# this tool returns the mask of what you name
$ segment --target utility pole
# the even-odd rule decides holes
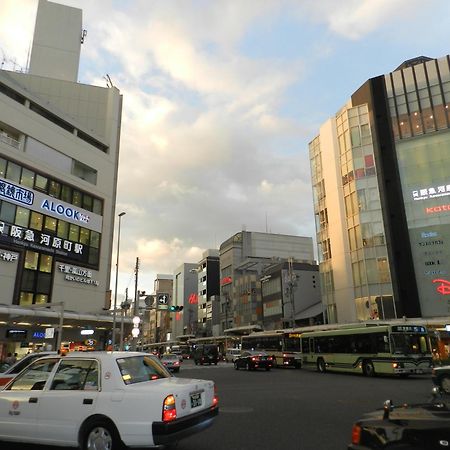
[[[297,276],[294,274],[293,267],[293,258],[289,256],[288,263],[288,286],[289,298],[291,305],[291,316],[292,328],[296,327],[295,326],[295,310],[294,291],[294,287],[297,285],[296,280]]]
[[[135,273],[135,299],[134,297],[133,322],[137,316],[139,319],[139,300],[138,283],[139,261],[139,257],[136,258]],[[136,335],[133,334],[133,351],[137,351],[137,345],[139,333],[139,329],[138,326],[134,328],[137,328]]]

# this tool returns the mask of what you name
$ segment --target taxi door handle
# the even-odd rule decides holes
[[[93,404],[93,399],[91,398],[87,398],[83,399],[83,404]]]
[[[38,398],[36,397],[30,397],[29,399],[29,403],[36,403],[38,402]]]

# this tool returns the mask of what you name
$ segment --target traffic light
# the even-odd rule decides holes
[[[172,312],[179,312],[183,310],[183,306],[178,306],[173,305],[169,306],[169,311]]]

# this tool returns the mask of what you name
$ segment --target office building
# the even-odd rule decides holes
[[[264,269],[281,260],[286,260],[290,259],[294,262],[314,263],[313,242],[311,237],[306,237],[256,232],[241,231],[228,239],[220,245],[220,330],[221,334],[234,332],[239,333],[263,328],[263,307],[261,293],[261,279]]]

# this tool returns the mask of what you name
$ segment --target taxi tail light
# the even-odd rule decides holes
[[[268,359],[266,360],[272,361],[273,358],[270,356],[266,358]]]
[[[253,361],[255,361],[259,358],[255,357],[252,357],[251,360]]]
[[[218,397],[217,388],[214,384],[214,393],[212,406],[213,408],[217,406],[219,401]]]
[[[169,422],[175,420],[177,417],[175,401],[175,397],[172,395],[168,395],[164,400],[163,404],[162,417],[162,421],[165,422]]]
[[[352,429],[352,444],[357,445],[360,443],[361,437],[361,428],[359,425],[355,424]]]

